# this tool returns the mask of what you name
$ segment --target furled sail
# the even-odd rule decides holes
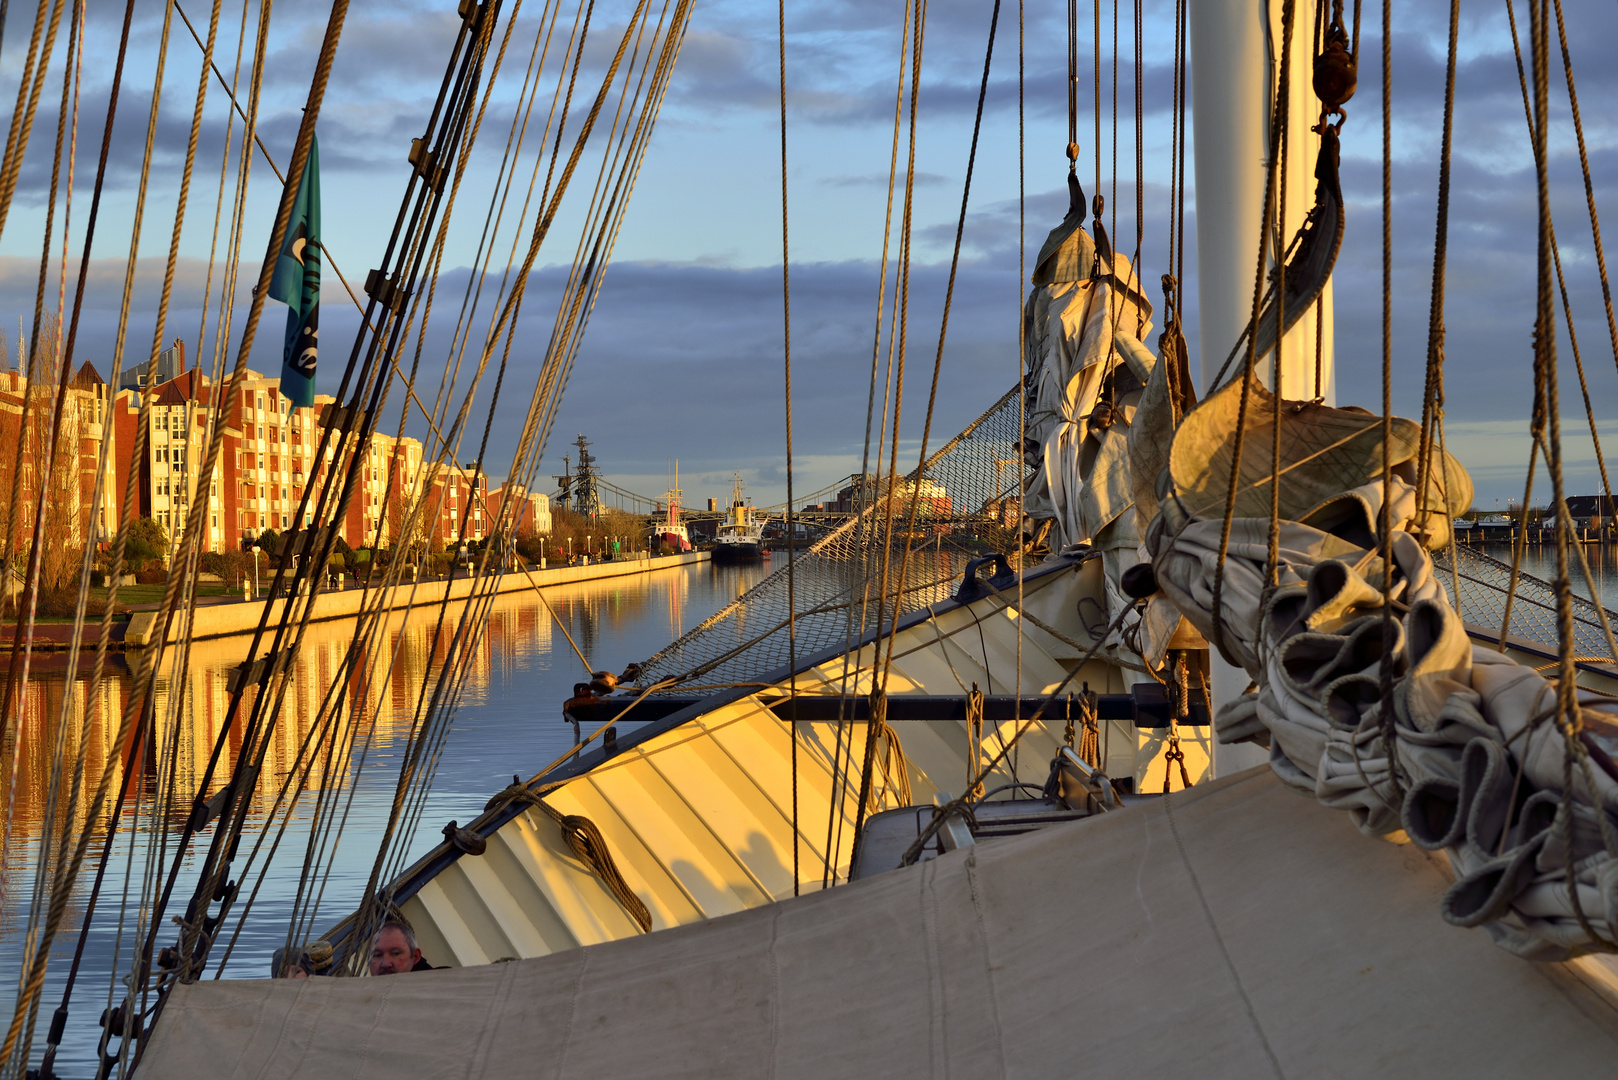
[[[1084,230],[1084,196],[1075,176],[1069,174],[1070,212],[1048,237],[1039,254],[1025,311],[1027,424],[1024,457],[1032,473],[1023,503],[1034,532],[1046,531],[1052,552],[1074,554],[1086,548],[1102,555],[1108,599],[1105,627],[1132,604],[1119,587],[1123,571],[1136,561],[1140,542],[1129,459],[1129,437],[1138,404],[1158,360],[1143,342],[1151,333],[1152,304],[1142,295],[1130,259],[1111,250],[1103,232],[1099,244]],[[1134,625],[1115,630],[1106,650],[1111,659],[1124,660],[1136,650],[1124,643]]]
[[[1450,517],[1471,503],[1471,481],[1457,460],[1435,453],[1424,494],[1417,491],[1419,431],[1410,421],[1394,421],[1388,451],[1392,561],[1383,566],[1377,529],[1384,496],[1382,418],[1361,411],[1285,402],[1277,415],[1262,387],[1250,389],[1248,435],[1237,463],[1233,418],[1243,387],[1233,380],[1182,425],[1171,452],[1168,493],[1146,539],[1159,585],[1208,640],[1253,677],[1256,690],[1221,707],[1215,725],[1221,742],[1267,741],[1275,774],[1293,789],[1348,812],[1367,835],[1406,836],[1421,848],[1446,851],[1457,878],[1438,905],[1446,921],[1461,927],[1483,926],[1496,943],[1526,958],[1560,960],[1611,944],[1618,929],[1618,844],[1611,816],[1618,811],[1618,774],[1598,745],[1578,735],[1579,721],[1618,723],[1618,702],[1580,691],[1576,718],[1558,718],[1556,686],[1537,670],[1470,639],[1436,574],[1429,551],[1447,542]],[[1276,578],[1268,579],[1271,483],[1281,478]],[[1240,470],[1226,558],[1219,569],[1220,540],[1232,468]],[[1385,700],[1381,687],[1384,656],[1392,657],[1392,690]],[[1272,458],[1272,421],[1281,424],[1279,469]],[[1394,618],[1384,617],[1384,583],[1390,576]]]

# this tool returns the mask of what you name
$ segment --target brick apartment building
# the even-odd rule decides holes
[[[14,469],[21,470],[23,515],[17,527],[18,544],[27,545],[42,475],[52,475],[47,528],[67,530],[74,542],[110,540],[119,527],[126,494],[133,486],[133,515],[155,519],[176,542],[193,504],[205,499],[204,550],[218,552],[235,549],[269,529],[281,532],[311,525],[312,509],[297,520],[299,502],[308,485],[321,485],[339,454],[335,439],[320,452],[323,426],[341,424],[342,411],[329,396],[318,396],[313,409],[294,409],[279,393],[279,380],[249,370],[224,410],[221,450],[208,491],[198,492],[218,388],[195,368],[146,388],[146,437],[139,461],[134,458],[142,416],[140,387],[112,391],[91,363],[83,364],[73,379],[64,405],[63,429],[69,436],[57,450],[57,470],[41,469],[38,462],[55,403],[54,387],[41,381],[33,386],[18,372],[0,372],[0,488],[10,490]],[[419,439],[374,433],[339,534],[353,548],[394,545],[408,531],[439,546],[484,539],[507,498],[521,502],[509,511],[516,530],[550,531],[549,499],[517,485],[503,485],[491,494],[487,477],[470,465],[427,462]],[[104,423],[113,425],[99,517],[89,522]],[[20,464],[13,463],[24,406],[31,399]]]

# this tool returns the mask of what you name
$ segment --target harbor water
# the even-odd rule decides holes
[[[451,819],[467,822],[517,774],[526,779],[573,746],[573,727],[562,719],[562,704],[586,675],[584,666],[539,599],[532,592],[505,594],[496,601],[476,655],[405,865],[443,840],[439,830]],[[312,924],[318,933],[352,911],[363,893],[384,828],[419,691],[440,659],[428,654],[437,609],[419,609],[391,624],[381,647],[359,664],[368,677],[349,674],[350,688],[367,684],[356,737],[371,746],[329,861],[332,868]],[[593,668],[617,671],[652,654],[731,601],[770,570],[769,562],[726,566],[705,562],[643,574],[548,588],[544,596]],[[96,1073],[97,1016],[120,995],[145,884],[140,874],[160,830],[152,829],[154,774],[133,779],[73,996],[69,1026],[55,1065],[59,1076],[88,1078]],[[68,689],[60,656],[32,668],[18,756],[0,759],[17,777],[7,860],[0,883],[0,1007],[9,1019],[19,979],[24,932],[36,885],[36,867],[19,853],[34,851],[49,797],[50,761],[66,693],[70,732],[83,725],[87,679]],[[310,626],[232,872],[240,874],[351,642],[355,623],[349,620]],[[196,790],[221,729],[229,670],[242,661],[243,637],[194,643],[189,661],[190,685],[182,700],[169,700],[167,678],[159,683],[160,751],[176,772],[179,791]],[[223,969],[223,978],[267,976],[271,953],[283,942],[308,838],[308,811],[300,804],[271,864],[244,930]],[[38,1031],[41,1042],[61,996],[105,833],[96,835],[53,953]],[[105,682],[87,732],[86,775],[93,778],[118,751],[112,745],[128,691],[125,671]],[[167,914],[182,913],[196,873],[189,858]],[[265,866],[263,853],[243,880],[237,913]],[[228,933],[213,949],[208,977],[213,977],[228,944]],[[209,793],[222,787],[231,761],[217,771]],[[159,931],[160,946],[175,935],[172,923]],[[188,806],[169,810],[170,820],[181,821]],[[239,730],[225,740],[233,758]]]

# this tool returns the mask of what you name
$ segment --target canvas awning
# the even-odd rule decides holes
[[[518,962],[380,978],[201,982],[175,990],[141,1067],[147,1077],[555,1077],[1126,1076],[1264,1077],[1505,1076],[1608,1077],[1618,1056],[1618,984],[1600,960],[1535,965],[1495,948],[1483,933],[1445,925],[1436,912],[1449,878],[1435,855],[1361,836],[1346,816],[1291,793],[1263,768],[1124,811],[962,850],[910,869],[690,926]]]

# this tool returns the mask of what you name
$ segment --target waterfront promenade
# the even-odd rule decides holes
[[[499,583],[500,594],[527,592],[532,589],[641,574],[707,561],[710,553],[704,551],[665,556],[630,558],[592,564],[506,572]],[[272,626],[280,619],[286,599],[231,601],[198,605],[192,613],[194,639],[221,638],[250,633],[260,624],[266,605],[273,605],[269,617]],[[391,602],[394,609],[430,606],[468,598],[479,583],[472,577],[407,582],[395,587]],[[374,604],[377,592],[352,585],[342,590],[325,590],[315,599],[312,619],[317,622],[356,617],[367,598]],[[156,632],[156,611],[133,611],[127,621],[114,622],[113,645],[127,650],[151,645]],[[36,626],[35,645],[38,649],[59,650],[70,648],[72,627],[68,624],[40,624]],[[81,646],[94,649],[100,632],[99,619],[87,620]],[[178,640],[178,622],[171,622],[169,641]],[[8,638],[12,627],[0,628]]]

